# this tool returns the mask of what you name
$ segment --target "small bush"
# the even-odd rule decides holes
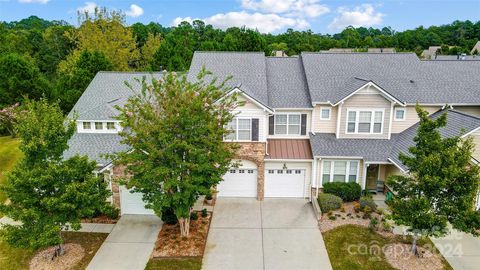
[[[201,214],[201,216],[205,218],[206,217],[208,216],[207,209],[203,208],[205,209],[202,209]]]
[[[377,229],[378,221],[376,218],[372,218],[370,221],[369,228],[371,231],[375,231]]]
[[[346,183],[342,182],[332,182],[330,183],[326,183],[323,185],[323,189],[325,193],[327,193],[335,195],[339,197],[344,201],[348,202],[358,200],[361,196],[361,187],[358,183],[350,182]]]
[[[365,219],[369,219],[371,216],[372,210],[368,205],[363,208],[364,213],[363,218]]]
[[[353,206],[355,213],[359,213],[361,209],[360,203],[359,202],[355,202],[354,201]]]
[[[338,218],[335,216],[329,216],[329,219],[331,220],[335,220]]]
[[[103,210],[102,208],[102,213],[108,217],[108,218],[113,219],[117,219],[120,213],[120,209],[117,208],[112,205],[109,204],[105,206]]]
[[[372,211],[376,211],[377,206],[371,197],[361,197],[359,202],[360,204],[360,209],[364,211],[365,211],[364,208],[368,205],[371,210]]]
[[[391,232],[392,231],[392,227],[391,224],[385,221],[381,223],[383,224],[382,225],[383,231],[387,232]]]
[[[168,208],[164,208],[163,210],[162,208],[161,218],[164,223],[169,225],[173,225],[177,223],[178,221],[178,220],[173,210],[173,209]]]
[[[205,195],[205,199],[208,200],[212,200],[213,198],[211,192],[209,192]]]
[[[193,220],[197,220],[198,219],[198,215],[197,212],[192,212],[190,215],[190,219]]]
[[[342,205],[342,199],[339,197],[332,194],[321,193],[318,197],[318,202],[322,212],[327,212],[339,209]]]
[[[345,207],[342,205],[342,207],[340,209],[341,212],[345,213],[346,211]]]

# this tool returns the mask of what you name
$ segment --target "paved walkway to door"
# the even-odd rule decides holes
[[[154,215],[123,215],[117,223],[90,263],[87,269],[92,270],[102,270],[107,269],[124,270],[143,270],[147,263],[153,250],[156,239],[162,225],[161,219]]]
[[[266,199],[262,202],[248,198],[221,198],[217,200],[203,260],[203,270],[237,269],[264,270],[300,269],[304,270],[315,269],[327,270],[332,269],[325,246],[310,204],[305,199]]]

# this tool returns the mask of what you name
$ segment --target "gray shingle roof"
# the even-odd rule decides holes
[[[397,134],[392,134],[391,140],[377,139],[336,139],[335,134],[323,133],[310,134],[310,140],[312,151],[314,156],[347,157],[361,157],[367,162],[386,162],[390,159],[405,170],[405,168],[398,158],[400,152],[408,153],[408,148],[414,145],[413,137],[415,137],[419,124],[419,122],[401,133]],[[479,127],[480,127],[480,118],[453,110],[448,110],[447,115],[447,125],[439,130],[443,137],[459,136],[463,132],[467,133]],[[446,111],[439,111],[431,115],[434,120]]]
[[[162,75],[160,73],[136,72],[99,72],[90,83],[68,116],[72,117],[74,112],[77,112],[79,120],[110,120],[119,113],[114,108],[115,105],[123,105],[131,95],[139,93],[141,86],[136,80],[146,76],[147,80],[153,76],[158,79]],[[125,85],[126,80],[132,87],[134,91]]]
[[[94,160],[100,165],[108,165],[110,162],[110,160],[102,156],[105,154],[111,154],[119,152],[128,150],[130,148],[128,146],[121,143],[121,137],[117,134],[110,134],[88,133],[75,133],[70,139],[68,143],[69,147],[70,148],[63,153],[64,158],[69,158],[75,155],[86,155],[90,160]]]
[[[220,82],[224,80],[229,76],[233,76],[226,85],[233,88],[237,87],[255,99],[268,106],[267,84],[265,56],[263,52],[195,52],[191,64],[188,75],[189,81],[195,81],[198,74],[204,65],[207,70],[212,72],[214,77],[218,78]]]
[[[397,53],[385,53],[381,54],[369,53],[306,53],[301,54],[312,102],[330,102],[335,103],[363,85],[361,81],[354,78],[360,78],[367,81],[372,81],[400,100],[407,103],[458,104],[462,103],[471,104],[480,104],[480,76],[478,76],[480,68],[480,61],[421,61],[415,54]]]

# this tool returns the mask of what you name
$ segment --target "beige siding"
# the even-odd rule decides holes
[[[477,160],[478,161],[480,161],[480,130],[477,131],[471,134],[472,138],[473,136],[473,141],[475,145],[475,148],[473,154],[473,158]]]
[[[309,138],[309,133],[311,130],[311,123],[312,111],[310,110],[300,110],[296,111],[292,110],[275,110],[275,114],[305,114],[307,115],[306,130],[306,135],[290,135],[286,134],[280,135],[268,135],[268,118],[267,120],[265,128],[265,132],[266,132],[268,138],[292,138],[290,139],[297,138]]]
[[[480,106],[454,106],[453,108],[456,110],[472,115],[479,117],[480,117]]]
[[[313,132],[322,133],[336,133],[337,117],[337,108],[339,107],[334,107],[327,105],[317,105],[314,107],[313,114]],[[320,117],[320,109],[323,108],[331,108],[331,115],[330,120],[321,120]]]
[[[389,176],[396,175],[401,175],[403,174],[401,170],[397,167],[395,165],[391,164],[392,165],[386,165],[384,166],[385,170],[385,180],[388,179]]]
[[[368,93],[369,94],[358,94],[354,95],[345,101],[341,107],[340,128],[339,134],[339,138],[360,138],[383,139],[387,139],[388,137],[390,117],[391,102],[381,95]],[[384,109],[383,134],[346,134],[347,109]]]
[[[238,100],[246,103],[242,106],[237,108],[232,112],[236,117],[253,118],[259,118],[259,141],[263,142],[266,141],[266,133],[268,117],[267,113],[261,108],[241,95],[239,95]]]
[[[393,117],[392,128],[392,133],[399,133],[405,130],[413,125],[419,121],[419,120],[418,116],[416,112],[415,106],[407,106],[406,109],[406,116],[405,120],[401,121],[395,120]],[[427,111],[431,114],[441,109],[441,106],[422,106],[423,109]]]
[[[310,195],[311,186],[312,164],[311,162],[287,162],[283,161],[281,162],[269,161],[265,161],[265,170],[272,169],[283,169],[283,166],[286,165],[288,169],[296,170],[295,169],[305,170],[304,191],[304,197],[309,197]]]

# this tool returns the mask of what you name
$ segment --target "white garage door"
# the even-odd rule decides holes
[[[224,175],[223,180],[218,184],[217,189],[219,197],[257,197],[257,175],[258,173],[256,169],[239,168],[232,168]]]
[[[154,215],[154,211],[150,209],[145,209],[145,204],[142,199],[142,193],[131,193],[129,189],[128,189],[124,186],[120,186],[121,213],[122,215],[125,214],[135,214],[150,215]]]
[[[304,185],[305,187],[305,170],[295,169],[282,170],[278,169],[273,170],[268,168],[265,172],[265,197],[296,197],[300,198],[305,196]]]

